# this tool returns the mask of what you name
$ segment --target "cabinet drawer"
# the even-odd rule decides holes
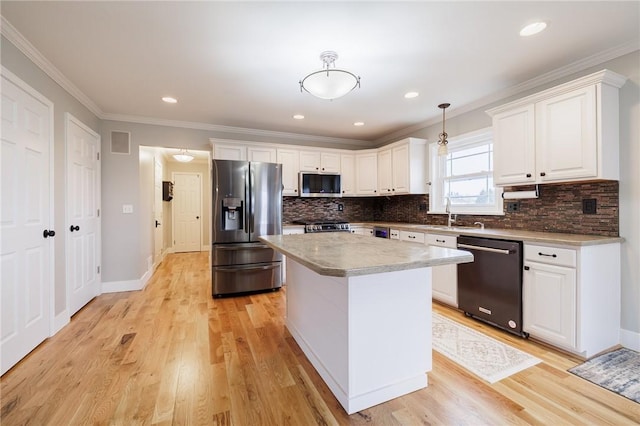
[[[553,247],[524,244],[524,257],[525,261],[533,261],[541,263],[564,266],[575,267],[577,263],[576,259],[577,257],[576,250]]]
[[[404,241],[413,242],[424,244],[425,240],[425,238],[424,233],[419,232],[401,231],[400,232],[400,240]]]
[[[390,232],[390,239],[400,240],[400,232],[399,230],[391,229]]]
[[[426,244],[431,245],[449,248],[457,248],[457,237],[448,235],[426,234]]]

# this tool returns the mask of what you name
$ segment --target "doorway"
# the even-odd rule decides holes
[[[173,221],[172,226],[173,232],[174,252],[186,252],[201,251],[202,245],[203,224],[202,209],[202,179],[203,177],[201,173],[182,172],[172,172],[172,180],[174,184],[172,205],[173,215],[172,213]]]

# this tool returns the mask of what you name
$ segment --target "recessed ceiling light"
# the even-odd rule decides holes
[[[408,99],[417,97],[420,94],[417,92],[409,92],[405,94],[404,97]]]
[[[537,22],[530,24],[521,29],[520,33],[519,34],[524,37],[530,36],[538,33],[542,31],[546,28],[547,24],[544,22]]]
[[[297,114],[293,115],[293,118],[297,120],[301,120],[305,118],[305,116],[301,114]]]
[[[166,96],[168,97],[163,97],[162,100],[167,103],[170,103],[174,104],[178,102],[177,99],[173,98],[174,97],[170,97]]]
[[[356,126],[364,126],[365,123],[361,121],[357,121],[359,122],[354,122],[353,125]]]

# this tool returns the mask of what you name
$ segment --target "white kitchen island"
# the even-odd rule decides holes
[[[430,246],[406,244],[399,241],[342,233],[318,233],[314,234],[263,236],[260,240],[287,256],[287,311],[286,326],[307,357],[346,411],[350,414],[420,389],[427,386],[427,372],[431,370],[432,360],[431,317],[431,266],[470,262],[474,258],[469,252]]]

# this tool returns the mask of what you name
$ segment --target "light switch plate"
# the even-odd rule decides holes
[[[133,212],[133,205],[127,204],[123,204],[122,207],[122,213],[125,214],[132,214]]]

